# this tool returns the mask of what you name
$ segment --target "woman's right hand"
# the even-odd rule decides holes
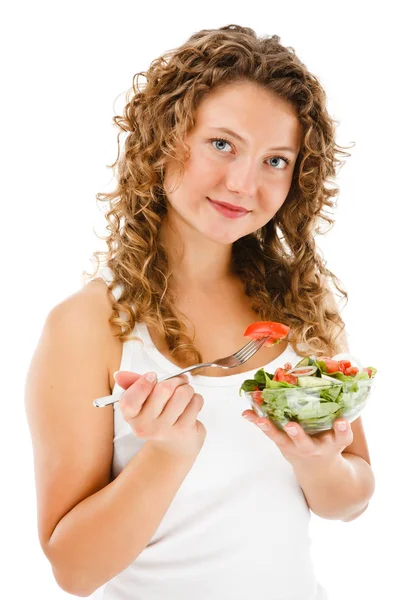
[[[206,429],[197,417],[204,404],[204,398],[195,392],[186,375],[177,376],[160,383],[150,381],[146,379],[147,373],[142,375],[128,371],[118,371],[115,380],[125,391],[118,402],[124,419],[131,427],[136,437],[146,440],[155,448],[177,457],[196,458],[202,447],[206,436]]]

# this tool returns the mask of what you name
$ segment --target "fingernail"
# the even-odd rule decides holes
[[[296,427],[288,427],[284,429],[288,434],[292,436],[296,436],[298,432]]]
[[[154,382],[157,378],[157,374],[153,372],[150,372],[146,374],[145,379],[150,382]]]
[[[113,377],[115,381],[116,375],[121,371],[118,370],[115,372],[114,371]]]
[[[347,424],[344,422],[339,422],[337,425],[338,430],[341,431],[345,431],[347,427]]]
[[[263,430],[268,431],[270,429],[269,424],[265,423],[267,422],[263,422],[259,424],[259,427]]]

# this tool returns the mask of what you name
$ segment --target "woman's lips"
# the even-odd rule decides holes
[[[229,218],[237,218],[242,217],[251,212],[245,209],[237,208],[227,204],[212,200],[207,197],[212,206],[221,214]]]

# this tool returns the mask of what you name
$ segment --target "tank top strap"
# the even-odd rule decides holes
[[[112,271],[109,267],[103,267],[99,270],[99,274],[104,280],[107,284],[108,286],[114,279],[114,275]],[[118,301],[122,293],[123,289],[123,285],[119,283],[113,290],[113,294],[116,300]]]
[[[138,330],[138,325],[136,322],[132,335],[140,339],[130,339],[123,342],[121,362],[118,370],[131,371],[135,371],[135,369],[140,369],[143,358],[143,340],[142,340]],[[99,274],[109,286],[114,279],[114,275],[112,271],[109,267],[104,267],[99,270]],[[118,284],[113,290],[113,295],[116,300],[119,300],[123,290],[123,284]],[[126,313],[119,311],[120,318],[126,320]],[[113,391],[122,390],[116,383]]]

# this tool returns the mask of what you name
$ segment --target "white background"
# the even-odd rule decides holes
[[[58,600],[69,596],[55,584],[50,567],[39,546],[36,527],[36,502],[30,437],[24,410],[24,378],[45,318],[51,308],[81,287],[81,271],[90,268],[91,252],[105,247],[92,231],[104,234],[104,219],[95,201],[95,193],[111,189],[112,171],[105,166],[113,163],[117,154],[116,132],[111,117],[120,111],[135,72],[145,71],[154,58],[184,42],[194,31],[236,23],[254,28],[258,34],[279,34],[284,45],[293,46],[300,59],[320,79],[327,93],[329,113],[338,121],[337,140],[342,146],[357,142],[337,179],[340,189],[335,228],[317,241],[331,270],[338,275],[349,294],[349,303],[343,311],[351,349],[363,362],[379,368],[375,391],[363,418],[376,479],[376,492],[366,513],[351,523],[312,518],[313,556],[318,577],[333,600],[389,598],[397,597],[398,543],[398,441],[400,425],[396,408],[400,400],[397,372],[399,330],[397,316],[399,185],[399,126],[398,101],[399,53],[392,4],[382,1],[369,7],[357,2],[259,2],[143,3],[114,1],[104,2],[13,2],[3,15],[2,50],[1,134],[2,170],[2,265],[3,395],[1,525],[2,569],[0,596],[9,599],[25,598]]]

